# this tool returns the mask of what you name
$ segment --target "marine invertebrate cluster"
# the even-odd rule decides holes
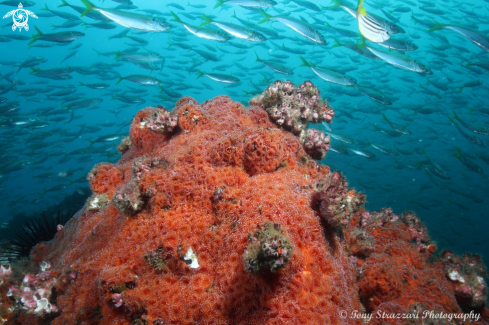
[[[249,242],[243,255],[243,261],[245,270],[252,273],[257,273],[261,271],[265,271],[276,272],[278,269],[283,268],[290,259],[292,255],[293,248],[286,236],[282,232],[281,225],[268,222],[263,225],[259,225],[257,232],[248,234],[248,242]]]
[[[486,305],[488,289],[484,279],[488,276],[487,271],[479,256],[474,254],[465,254],[462,256],[458,256],[447,250],[446,250],[437,256],[435,263],[441,267],[452,284],[458,302],[463,306],[470,309],[479,308]]]
[[[131,143],[117,164],[100,164],[89,174],[90,184],[95,195],[56,236],[55,240],[36,246],[30,256],[35,263],[47,262],[52,265],[51,274],[56,283],[53,287],[58,311],[52,325],[74,324],[359,324],[360,320],[343,316],[365,308],[373,312],[381,309],[389,311],[432,310],[443,312],[461,312],[454,288],[441,264],[432,264],[429,260],[435,249],[419,219],[411,212],[398,216],[390,208],[371,213],[364,210],[365,195],[349,188],[343,176],[316,162],[308,154],[308,147],[293,133],[291,126],[279,127],[271,111],[255,105],[247,109],[223,95],[201,104],[188,97],[182,98],[170,114],[159,108],[146,108],[135,115],[130,132]],[[332,115],[312,86],[307,84],[296,89],[289,83],[276,83],[283,93],[313,107],[304,113],[301,105],[291,104],[290,114],[298,114],[292,124],[304,126]],[[171,131],[148,128],[144,122],[154,118],[161,113],[164,121],[178,121]],[[104,204],[94,204],[95,199],[102,200]],[[14,315],[0,315],[13,320]]]
[[[305,146],[306,152],[317,159],[322,159],[325,155],[329,148],[330,137],[320,131],[307,128],[309,122],[316,123],[324,122],[331,123],[334,116],[334,110],[329,106],[327,102],[322,101],[318,89],[309,81],[307,81],[297,87],[289,81],[284,82],[276,81],[273,85],[269,86],[262,94],[255,97],[249,102],[253,105],[258,105],[264,108],[274,122],[297,135]]]
[[[320,215],[331,227],[347,227],[354,213],[358,211],[366,203],[366,196],[362,193],[358,193],[353,189],[347,188],[348,184],[343,176],[338,171],[325,176],[322,180],[321,178],[316,186],[317,192],[316,198]]]
[[[33,314],[39,316],[44,316],[45,314],[56,313],[57,309],[56,305],[52,302],[53,289],[56,284],[56,278],[52,272],[48,271],[49,265],[47,263],[42,272],[36,275],[26,274],[20,286],[10,286],[7,296],[11,297],[15,300],[15,304],[13,308],[19,309],[24,311],[28,314]]]

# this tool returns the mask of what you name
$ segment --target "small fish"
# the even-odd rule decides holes
[[[120,95],[116,93],[115,93],[112,98],[113,100],[115,99],[125,103],[132,104],[141,104],[145,102],[146,101],[142,98],[137,96],[132,96]]]
[[[16,0],[5,0],[7,1],[0,2],[0,5],[5,5],[9,6],[18,7],[19,2]],[[28,1],[22,1],[23,7],[31,7],[35,5],[36,3],[32,1],[26,0]]]
[[[204,21],[199,27],[200,28],[207,24],[213,24],[220,28],[226,32],[234,36],[248,41],[257,42],[262,42],[266,40],[266,37],[259,33],[246,27],[230,23],[214,21],[212,18],[206,15],[203,15]]]
[[[232,84],[233,83],[239,83],[240,79],[233,76],[224,74],[216,73],[209,73],[203,72],[197,69],[198,74],[199,74],[197,78],[198,80],[203,75],[211,79],[219,82]]]
[[[454,115],[454,118],[460,122],[466,129],[474,133],[485,135],[489,135],[489,130],[487,127],[480,125],[475,125],[477,124],[467,122],[459,118],[455,111],[453,111]]]
[[[144,75],[136,74],[135,75],[131,75],[124,77],[119,76],[118,79],[119,79],[116,84],[117,86],[122,80],[126,80],[143,85],[148,85],[152,86],[161,84],[159,80],[153,77]]]
[[[75,51],[72,51],[69,53],[68,54],[60,63],[61,64],[68,59],[74,56],[77,52],[77,50],[73,50]]]
[[[85,30],[87,28],[94,28],[106,30],[113,29],[117,28],[117,26],[111,23],[106,22],[94,23],[90,23],[82,22],[83,26],[85,26]]]
[[[329,131],[325,131],[325,133],[334,139],[340,141],[344,143],[350,144],[354,144],[355,143],[353,139],[346,135],[334,132]],[[324,122],[321,124],[326,125]]]
[[[429,29],[428,32],[432,32],[441,29],[450,29],[464,36],[476,45],[483,49],[484,51],[489,52],[489,37],[476,30],[471,29],[466,27],[453,25],[446,25],[435,22],[435,26]]]
[[[142,52],[132,53],[124,53],[117,51],[119,52],[115,52],[116,59],[120,59],[121,57],[132,61],[151,62],[155,62],[159,61],[163,59],[159,54],[151,52],[147,53]]]
[[[114,141],[119,139],[122,137],[118,134],[110,134],[101,137],[93,141],[89,140],[90,144],[89,148],[92,147],[93,144],[98,143],[102,143]]]
[[[377,156],[373,153],[369,151],[361,149],[351,148],[346,148],[348,151],[356,155],[362,156],[363,157],[372,159],[376,157]]]
[[[23,68],[32,67],[34,67],[42,63],[44,63],[48,61],[44,58],[40,56],[35,56],[37,57],[34,57],[27,59],[19,65],[18,64],[19,70],[18,68],[17,73]]]
[[[353,87],[366,96],[384,105],[392,105],[392,100],[387,96],[380,92],[376,90],[364,87],[362,87],[358,85],[354,85]]]
[[[261,12],[264,18],[257,23],[260,24],[272,20],[276,20],[280,22],[300,34],[314,42],[320,44],[326,44],[326,42],[322,34],[321,34],[311,25],[299,19],[294,18],[286,16],[271,16],[262,11]]]
[[[84,86],[93,89],[105,89],[109,87],[111,85],[104,83],[86,84],[79,82],[79,86]]]
[[[388,122],[389,125],[395,130],[406,135],[412,134],[413,133],[402,126],[398,124],[392,122],[386,117],[384,113],[382,113],[383,119]]]
[[[98,11],[103,15],[121,26],[129,28],[143,31],[158,32],[163,32],[173,27],[165,21],[159,18],[141,14],[110,9],[106,9],[97,7],[87,0],[82,0],[86,8],[81,15],[81,18],[92,11]]]
[[[404,134],[396,130],[386,129],[376,126],[378,125],[371,124],[374,126],[375,130],[375,131],[379,131],[383,133],[392,137],[402,137],[403,135]]]
[[[433,174],[440,178],[447,180],[450,180],[451,178],[442,167],[430,158],[422,148],[422,151],[423,155],[427,158],[429,163],[432,168],[430,170]]]
[[[271,7],[277,4],[274,0],[218,0],[214,8],[215,9],[224,4],[233,4],[248,8],[266,8]]]
[[[67,105],[64,105],[64,108],[65,106],[67,110],[70,109],[76,109],[89,107],[97,104],[103,101],[103,99],[99,98],[86,98],[88,99],[83,99],[79,101],[73,102]]]
[[[191,49],[194,51],[204,58],[205,59],[216,62],[219,61],[219,58],[215,55],[211,53],[202,50],[196,49]]]
[[[83,23],[81,20],[69,20],[60,25],[57,25],[51,24],[51,28],[52,27],[54,31],[55,30],[59,28],[70,28],[75,27]]]
[[[383,153],[393,156],[399,156],[399,153],[395,151],[396,150],[390,148],[386,146],[384,146],[380,144],[375,144],[369,143],[372,147],[378,150]]]
[[[364,42],[361,46],[366,48],[375,55],[386,62],[397,67],[407,70],[416,72],[420,74],[424,74],[429,75],[433,74],[431,70],[422,64],[418,62],[403,54],[375,49],[366,45]]]
[[[42,190],[45,192],[43,193],[44,195],[48,192],[53,192],[61,190],[67,187],[69,185],[63,184],[59,184],[61,185],[57,185],[50,188],[46,190]]]
[[[470,159],[466,157],[460,148],[456,147],[455,146],[456,152],[454,153],[456,158],[457,158],[470,170],[475,172],[479,174],[484,174],[484,172],[480,166],[479,166],[474,162]]]
[[[463,127],[462,127],[455,121],[449,116],[447,116],[450,120],[456,127],[459,132],[468,140],[473,143],[479,146],[484,146],[484,142],[481,139],[470,133]]]
[[[323,68],[315,66],[314,64],[307,62],[301,55],[300,57],[303,63],[301,66],[305,66],[309,67],[312,71],[322,79],[329,82],[341,85],[348,86],[352,86],[356,84],[356,80],[350,77],[340,73]]]
[[[222,32],[224,31],[217,31],[209,29],[197,27],[183,22],[184,21],[181,21],[179,17],[172,11],[171,13],[175,19],[171,20],[181,24],[190,32],[198,37],[211,40],[219,41],[223,42],[228,40],[231,38],[229,34]]]
[[[472,80],[474,81],[469,81],[465,83],[461,86],[455,88],[458,88],[460,92],[464,89],[462,88],[472,88],[477,87],[483,85],[483,82],[479,80]]]
[[[262,63],[270,69],[282,74],[289,75],[293,75],[294,73],[292,70],[285,66],[281,64],[271,61],[267,60],[263,60],[259,58],[256,52],[255,53],[257,58],[256,59],[257,62],[261,62]]]
[[[75,15],[62,11],[52,10],[48,8],[47,4],[45,4],[45,7],[40,9],[43,10],[48,11],[61,18],[72,21],[79,21],[80,19]]]
[[[43,40],[51,42],[68,43],[69,43],[84,36],[85,36],[85,34],[77,31],[70,31],[53,33],[49,33],[43,34],[35,25],[34,27],[37,33],[33,35],[32,36],[32,40],[27,44],[30,45],[38,40]]]
[[[413,43],[409,41],[405,41],[403,40],[390,38],[390,39],[384,42],[378,43],[377,44],[386,48],[398,51],[405,52],[410,51],[414,51],[418,49],[418,46],[417,46]]]
[[[359,29],[361,33],[364,37],[370,41],[377,43],[381,43],[386,41],[390,39],[388,31],[382,27],[382,25],[375,20],[372,16],[368,14],[363,5],[364,0],[359,0],[356,15],[358,22]]]
[[[319,12],[322,10],[320,7],[315,4],[315,3],[304,0],[291,0],[295,3],[301,6],[314,11]]]

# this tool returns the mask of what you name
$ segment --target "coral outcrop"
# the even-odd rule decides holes
[[[19,289],[26,286],[33,292],[46,284],[40,280],[26,284],[8,275],[10,268],[4,266],[0,294],[0,316],[8,324],[148,324],[364,324],[359,313],[436,312],[443,313],[484,312],[485,271],[476,257],[431,260],[436,249],[418,217],[411,211],[398,216],[388,208],[375,213],[364,210],[365,195],[349,188],[344,176],[311,159],[324,157],[330,139],[309,128],[309,123],[330,122],[334,112],[320,98],[316,88],[309,81],[297,87],[289,82],[277,82],[247,108],[225,96],[220,96],[200,104],[190,97],[181,98],[171,112],[161,107],[144,109],[134,117],[129,134],[121,147],[122,157],[117,164],[99,164],[88,175],[94,194],[64,228],[60,228],[54,240],[37,246],[31,253],[32,262],[50,264],[50,269],[28,277],[34,281],[43,275],[52,290],[29,300],[29,307],[18,302]],[[399,319],[374,319],[371,324],[407,324]],[[15,299],[9,299],[4,295],[10,290]]]

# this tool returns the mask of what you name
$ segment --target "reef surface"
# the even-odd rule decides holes
[[[0,267],[0,315],[6,324],[287,324],[361,324],[365,322],[354,313],[445,313],[458,314],[476,312],[486,317],[486,270],[478,256],[468,254],[460,257],[446,251],[438,255],[425,227],[412,211],[398,215],[388,208],[375,213],[364,210],[365,195],[350,188],[342,175],[315,161],[325,156],[330,139],[321,132],[307,127],[314,123],[331,122],[335,113],[309,81],[299,86],[278,81],[252,100],[249,109],[223,95],[200,104],[190,97],[183,97],[172,111],[159,107],[147,107],[134,116],[129,135],[118,147],[123,155],[117,164],[97,164],[88,176],[93,195],[65,227],[60,227],[54,241],[39,244],[31,253],[31,259],[41,267],[37,274],[26,274],[23,281],[13,279],[11,266]],[[418,324],[420,320],[373,318],[369,324]],[[442,324],[461,324],[453,319]]]

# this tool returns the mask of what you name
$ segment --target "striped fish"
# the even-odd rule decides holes
[[[384,42],[390,39],[389,33],[375,19],[367,13],[363,5],[364,0],[360,0],[357,9],[357,18],[359,29],[362,35],[371,42],[380,43]]]

